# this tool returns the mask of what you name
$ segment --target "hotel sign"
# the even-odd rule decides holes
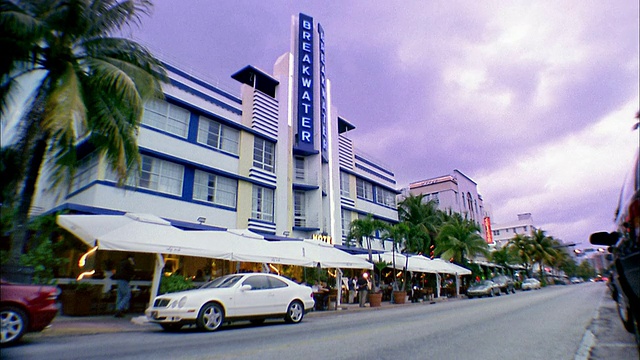
[[[327,102],[326,75],[325,62],[326,64],[325,53],[324,31],[321,25],[318,23],[319,47],[319,60],[320,66],[319,70],[320,78],[320,111],[321,125],[321,151],[322,159],[326,162],[328,162],[328,153],[327,114]]]
[[[312,234],[312,239],[328,243],[329,244],[333,244],[333,240],[331,236],[327,235],[319,234]]]
[[[298,147],[302,150],[311,152],[315,150],[314,143],[314,101],[313,96],[314,80],[313,61],[314,57],[313,40],[313,18],[300,13],[299,18],[298,51],[298,91],[297,95],[298,109],[297,117],[298,133]]]
[[[485,230],[486,236],[486,240],[487,244],[492,244],[494,243],[492,231],[490,218],[489,217],[485,217],[483,221],[483,225]]]

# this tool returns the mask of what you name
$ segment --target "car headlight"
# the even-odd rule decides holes
[[[187,301],[187,297],[185,296],[183,296],[178,302],[178,307],[180,308],[184,307]]]

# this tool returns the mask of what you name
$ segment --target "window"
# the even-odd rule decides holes
[[[340,172],[340,191],[341,195],[346,197],[350,197],[350,195],[349,174],[345,172]]]
[[[270,172],[274,172],[275,164],[275,144],[260,138],[256,137],[254,141],[254,149],[253,166]]]
[[[264,275],[256,275],[248,278],[243,282],[243,285],[249,285],[251,286],[251,290],[265,290],[270,288],[269,281],[268,277]]]
[[[386,206],[391,207],[395,207],[396,205],[396,201],[395,193],[380,187],[376,187],[376,203]]]
[[[161,100],[152,100],[145,103],[145,111],[142,119],[142,123],[151,127],[158,129],[186,138],[188,129],[190,113],[186,110],[177,106]]]
[[[357,197],[371,201],[373,201],[373,185],[370,183],[364,180],[360,179],[356,179],[356,183]]]
[[[200,143],[205,144],[214,148],[220,150],[233,154],[238,155],[239,141],[239,131],[215,121],[201,116],[199,120],[197,142]]]
[[[146,155],[141,155],[141,169],[140,173],[131,175],[126,181],[126,185],[133,186],[170,194],[180,196],[182,195],[182,188],[184,172],[184,167],[180,165],[167,161],[151,157]],[[117,181],[117,176],[112,170],[108,169],[106,179],[112,181]]]
[[[142,166],[140,176],[138,180],[138,185],[139,187],[180,196],[182,193],[182,187],[184,171],[184,167],[180,165],[167,161],[158,159],[142,155]]]
[[[294,191],[294,226],[299,227],[306,227],[306,201],[305,192],[301,191]]]
[[[252,218],[266,221],[273,222],[274,214],[274,190],[259,186],[254,185],[253,189],[252,204]]]
[[[237,181],[232,179],[208,173],[200,170],[196,170],[195,175],[193,193],[193,198],[199,200],[206,201],[214,204],[232,207],[236,208]]]
[[[98,157],[96,153],[92,153],[81,159],[77,169],[74,175],[71,190],[76,191],[85,186],[89,184],[93,180],[97,179],[98,171]]]
[[[302,157],[295,157],[294,160],[294,175],[296,180],[300,180],[303,181],[306,179],[305,162],[304,158]]]
[[[350,230],[351,218],[351,212],[343,210],[342,208],[341,213],[341,219],[342,235],[346,237],[348,234]]]

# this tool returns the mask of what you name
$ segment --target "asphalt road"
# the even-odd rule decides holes
[[[603,284],[582,284],[573,286],[558,286],[500,297],[452,301],[361,312],[346,312],[329,316],[311,315],[300,324],[290,325],[275,321],[259,326],[242,324],[225,327],[216,333],[202,333],[189,328],[177,333],[168,333],[152,328],[139,332],[102,334],[86,336],[40,338],[36,341],[1,350],[0,357],[8,359],[247,359],[296,359],[314,357],[333,359],[493,359],[575,359],[581,347],[594,345],[584,331],[599,336],[611,333],[603,326],[594,326],[593,319],[598,317],[598,308],[608,298]],[[621,354],[629,353],[629,359],[635,359],[632,346],[617,343],[609,349],[622,350]],[[605,347],[593,359],[613,359]],[[615,327],[615,321],[608,321],[609,326]]]

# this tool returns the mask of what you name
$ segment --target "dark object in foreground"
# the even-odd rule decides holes
[[[9,345],[19,341],[25,333],[41,331],[49,325],[55,317],[58,311],[56,300],[61,291],[55,286],[20,284],[10,283],[2,279],[0,283],[0,308],[1,328],[0,341],[2,346]]]

